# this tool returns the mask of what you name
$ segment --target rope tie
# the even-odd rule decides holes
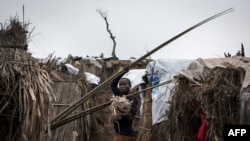
[[[111,98],[112,102],[110,106],[110,107],[112,114],[112,119],[115,120],[120,120],[122,117],[122,115],[126,115],[130,110],[131,109],[132,101],[129,101],[124,94],[123,96],[119,97],[121,96],[115,96],[112,100]]]

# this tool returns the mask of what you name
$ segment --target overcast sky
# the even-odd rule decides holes
[[[65,57],[71,54],[74,56],[99,56],[102,52],[105,57],[111,57],[111,53],[113,44],[106,30],[105,20],[95,10],[100,9],[107,12],[108,20],[111,31],[116,38],[117,45],[116,54],[120,59],[127,59],[131,57],[138,58],[147,52],[153,49],[162,43],[197,23],[213,15],[230,8],[234,8],[234,12],[224,15],[201,26],[188,33],[151,55],[152,59],[161,58],[188,59],[224,57],[224,52],[228,52],[234,55],[241,47],[242,42],[244,46],[246,56],[249,57],[250,53],[250,7],[250,0],[0,0],[0,22],[5,23],[12,17],[18,16],[22,22],[23,4],[25,8],[24,21],[31,23],[29,26],[30,30],[34,27],[36,28],[32,33],[29,42],[29,50],[35,57],[44,58],[53,52],[56,57]]]

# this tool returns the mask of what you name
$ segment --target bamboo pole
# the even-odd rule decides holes
[[[51,130],[52,130],[61,126],[65,124],[80,118],[85,116],[94,112],[102,109],[111,104],[112,101],[107,101],[109,102],[106,102],[98,106],[96,106],[80,113],[67,118],[63,119],[62,120],[52,124],[51,126]]]
[[[102,104],[91,108],[85,111],[79,113],[67,118],[63,119],[62,120],[52,124],[51,127],[52,130],[65,124],[70,122],[87,115],[102,109],[111,104],[112,102],[113,101],[109,101],[107,102],[106,102]],[[149,87],[147,87],[147,88],[140,91],[139,91],[125,95],[128,96],[138,94],[142,92],[144,92],[160,86],[168,84],[174,81],[174,79],[170,79],[172,80],[168,80],[159,84]]]
[[[200,26],[216,18],[226,14],[233,11],[233,8],[229,8],[231,9],[228,9],[219,13],[204,20],[182,32],[173,37],[165,42],[161,44],[157,47],[144,55],[136,60],[136,61],[127,66],[128,68],[131,67],[139,62],[152,54],[163,47],[172,42],[183,35]],[[88,93],[83,97],[77,101],[69,107],[64,110],[60,113],[53,119],[52,118],[52,122],[54,122],[61,119],[65,118],[65,117],[79,106],[83,102],[88,98],[93,95],[99,90],[105,86],[109,83],[115,78],[125,72],[125,69],[123,69],[112,76],[110,77],[102,83]]]
[[[126,71],[124,70],[122,70],[120,71],[111,77],[109,78],[105,81],[99,85],[95,88],[93,89],[85,95],[79,100],[73,104],[69,107],[65,109],[65,110],[56,116],[52,121],[52,123],[58,120],[65,118],[66,116],[80,105],[88,98],[93,95],[97,92],[98,92],[98,90],[104,87],[104,85],[105,87],[107,83],[111,82],[114,78],[119,76],[120,75]]]

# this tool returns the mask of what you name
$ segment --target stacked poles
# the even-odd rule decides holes
[[[77,101],[71,106],[67,108],[56,116],[51,122],[52,125],[56,125],[59,122],[64,119],[66,119],[67,115],[68,115],[78,107],[87,99],[93,95],[108,84],[115,78],[122,74],[128,69],[125,69],[133,66],[144,59],[157,51],[167,45],[185,34],[198,27],[212,20],[228,13],[233,11],[233,8],[230,8],[206,19],[180,33],[168,40],[158,46],[154,49],[144,55],[123,69],[112,76],[110,77],[102,83],[95,88],[89,92],[79,100]],[[110,102],[109,102],[102,104],[106,106],[110,104]],[[93,110],[93,112],[101,109],[97,108],[95,109],[97,110]],[[65,122],[64,124],[65,124],[69,122]],[[88,114],[90,114],[89,112]],[[85,116],[84,114],[83,116]],[[55,129],[54,127],[53,129]]]

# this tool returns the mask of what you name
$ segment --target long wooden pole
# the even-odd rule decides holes
[[[183,35],[200,26],[216,18],[226,14],[233,11],[233,8],[230,8],[215,15],[207,19],[206,19],[199,23],[191,27],[175,36],[163,43],[158,46],[154,49],[144,55],[126,67],[131,67],[152,54],[163,47],[172,42]],[[64,118],[70,113],[74,110],[80,105],[88,98],[93,95],[99,90],[105,86],[109,83],[115,78],[125,72],[125,69],[123,69],[112,76],[110,77],[102,83],[88,93],[83,97],[77,101],[71,106],[67,108],[56,116],[52,121],[53,122],[54,122],[60,119]]]
[[[51,128],[52,130],[65,124],[75,120],[79,118],[83,117],[87,115],[102,109],[111,104],[112,102],[113,101],[108,101],[100,105],[96,106],[84,111],[74,115],[61,120],[55,123],[51,124]],[[159,84],[151,86],[152,87],[146,87],[148,88],[135,92],[131,93],[125,96],[128,96],[138,94],[142,92],[143,92],[154,89],[154,88],[159,87],[163,85],[165,85],[170,83],[174,81],[174,79],[170,79],[172,80],[168,80]]]

